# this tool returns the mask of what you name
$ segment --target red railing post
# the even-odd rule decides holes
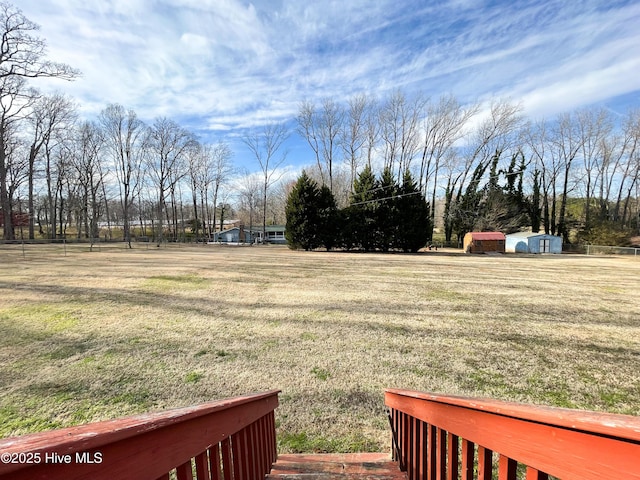
[[[269,426],[269,430],[271,438],[270,437],[271,455],[271,461],[273,465],[277,460],[277,445],[276,432],[275,413],[271,412],[269,415],[270,424]]]
[[[437,465],[436,463],[437,459],[436,440],[436,428],[433,424],[428,424],[427,428],[428,432],[428,446],[427,469],[427,476],[428,480],[436,480]]]
[[[462,444],[462,480],[473,480],[474,472],[475,451],[475,447],[474,443],[467,440],[468,439],[463,439]]]
[[[428,424],[421,420],[420,421],[420,442],[421,446],[420,450],[421,464],[421,471],[419,477],[421,480],[427,478],[429,468],[430,468],[428,455],[429,451],[428,438],[428,431],[429,427]]]
[[[269,471],[270,467],[268,459],[268,451],[267,438],[265,424],[266,419],[267,418],[263,417],[258,421],[258,425],[260,437],[260,459],[261,469],[265,472]]]
[[[255,424],[253,424],[248,427],[249,438],[251,457],[253,460],[250,465],[251,469],[251,478],[255,478],[259,475],[258,471],[258,465],[255,460],[258,455],[258,440],[256,434]]]
[[[478,480],[492,480],[492,460],[493,452],[489,449],[482,446],[478,446]]]
[[[447,455],[447,480],[458,480],[459,466],[459,444],[457,436],[450,433],[448,434]]]
[[[527,467],[526,474],[526,480],[548,480],[548,475],[545,473],[539,471],[531,467]]]
[[[447,467],[446,462],[446,431],[436,427],[436,480],[445,480]]]
[[[407,444],[406,448],[407,452],[407,470],[408,478],[412,479],[416,478],[416,455],[415,420],[413,417],[407,416],[406,420],[407,436]]]
[[[207,451],[195,456],[195,464],[197,480],[211,480],[211,477],[209,469],[209,460]]]
[[[190,459],[189,461],[182,464],[176,468],[176,474],[177,480],[193,480],[192,464]]]
[[[231,451],[230,438],[226,438],[221,442],[222,460],[222,468],[223,476],[224,480],[233,480],[232,467],[232,462]]]
[[[212,480],[223,480],[221,472],[221,454],[219,444],[216,443],[210,450],[209,456],[210,472],[211,470]]]
[[[503,455],[500,455],[499,462],[499,475],[498,480],[516,480],[517,470],[517,462]]]
[[[239,432],[230,437],[230,441],[232,452],[233,476],[234,480],[245,480],[242,476],[241,472],[242,458],[242,451],[238,436]]]

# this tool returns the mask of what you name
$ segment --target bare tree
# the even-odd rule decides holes
[[[167,223],[172,223],[175,236],[177,219],[175,197],[175,191],[177,183],[185,173],[183,162],[187,152],[193,141],[193,136],[186,130],[173,121],[166,118],[158,118],[148,131],[149,139],[149,147],[147,151],[147,162],[149,175],[157,193],[158,202],[156,207],[158,227],[154,234],[159,247],[163,239],[163,215],[167,214]],[[166,201],[168,196],[172,201],[171,209],[167,209]],[[170,213],[173,217],[173,222],[170,217]]]
[[[550,130],[550,138],[551,154],[554,162],[557,166],[562,184],[562,189],[560,195],[560,203],[557,220],[557,234],[563,236],[565,242],[569,241],[569,232],[567,226],[566,211],[568,196],[575,187],[577,182],[572,177],[573,170],[575,166],[574,162],[577,158],[582,148],[583,139],[581,137],[578,125],[575,115],[568,113],[563,113],[552,124]]]
[[[49,137],[43,146],[43,153],[45,165],[48,234],[50,238],[55,239],[59,234],[62,238],[65,234],[68,215],[64,218],[69,207],[68,202],[69,196],[65,197],[65,188],[68,194],[73,192],[72,186],[76,183],[69,181],[72,175],[71,154],[72,148],[71,144],[72,138],[69,131],[60,131],[54,136]]]
[[[352,186],[355,179],[363,157],[363,151],[367,141],[367,127],[366,120],[373,103],[365,94],[353,96],[349,101],[349,107],[342,128],[340,135],[340,142],[350,173],[350,185]]]
[[[19,77],[6,76],[0,78],[0,207],[3,217],[3,239],[12,241],[15,237],[12,215],[14,200],[15,187],[11,178],[11,173],[15,174],[16,159],[11,157],[11,153],[14,152],[13,138],[18,129],[18,124],[25,116],[35,97],[35,92],[27,88],[25,79]]]
[[[474,104],[465,108],[451,95],[441,97],[437,103],[429,103],[427,107],[423,125],[424,139],[419,177],[419,187],[427,198],[427,189],[431,184],[431,230],[435,224],[435,207],[438,183],[438,177],[443,161],[454,157],[454,146],[465,134],[464,128],[477,112],[480,105]],[[428,235],[431,240],[433,231]]]
[[[195,143],[193,147],[189,149],[187,154],[188,162],[189,180],[191,185],[195,220],[198,227],[202,222],[205,234],[211,237],[216,224],[216,210],[221,188],[233,172],[233,168],[231,164],[232,152],[227,143],[221,141],[216,144],[203,144]],[[208,201],[210,188],[213,202],[210,214]],[[201,220],[198,214],[198,207],[201,213]]]
[[[332,191],[333,185],[334,166],[340,145],[340,135],[343,131],[344,110],[337,102],[330,98],[324,98],[319,109],[309,101],[302,102],[297,119],[299,132],[307,141],[314,152],[321,177],[322,183],[328,185]]]
[[[623,145],[621,149],[621,153],[623,168],[614,210],[614,219],[628,225],[630,222],[630,201],[634,190],[640,183],[640,110],[634,109],[629,112],[623,123]],[[636,194],[636,202],[640,203],[638,199]],[[621,204],[623,204],[621,213]],[[638,219],[640,228],[640,219]]]
[[[325,184],[325,175],[322,164],[321,157],[321,148],[319,131],[320,127],[318,117],[315,105],[311,102],[306,100],[300,104],[298,116],[296,118],[298,126],[298,132],[302,137],[306,139],[314,154],[317,167],[321,177],[322,184]]]
[[[256,159],[260,167],[262,175],[262,216],[263,238],[266,238],[267,198],[269,187],[280,179],[282,173],[277,169],[282,165],[286,158],[287,154],[286,150],[282,151],[283,144],[289,136],[289,132],[284,124],[268,124],[262,128],[246,135],[243,140]]]
[[[263,196],[264,188],[263,180],[256,174],[245,172],[239,182],[239,199],[240,207],[244,212],[245,221],[248,220],[248,230],[253,234],[255,222],[255,213],[263,206],[261,205]],[[244,234],[241,230],[241,239]],[[266,210],[262,208],[263,212]]]
[[[21,10],[6,2],[0,2],[0,27],[2,31],[2,43],[0,47],[0,78],[15,77],[33,78],[40,77],[52,77],[70,80],[80,75],[78,71],[65,64],[44,60],[46,43],[42,38],[32,35],[32,32],[39,30],[39,26],[28,19],[22,14]]]
[[[207,189],[211,182],[209,169],[203,151],[205,147],[201,143],[194,141],[186,153],[188,173],[188,179],[191,192],[191,197],[193,208],[193,221],[195,229],[195,235],[197,239],[200,233],[200,227],[202,226],[204,232],[207,219],[206,214],[205,202]],[[201,206],[199,215],[199,202]]]
[[[4,167],[5,188],[12,208],[18,203],[19,192],[28,177],[28,164],[25,153],[26,149],[24,143],[18,134],[16,123],[10,123],[3,132],[2,145],[4,149],[3,153]],[[19,204],[17,208],[22,208]]]
[[[610,135],[613,128],[612,121],[607,110],[601,108],[597,110],[589,108],[580,110],[576,114],[576,126],[578,130],[580,151],[585,175],[585,195],[584,220],[587,231],[591,226],[591,200],[594,196],[594,192],[598,185],[604,190],[601,175],[603,165],[606,145],[606,140]],[[608,154],[612,153],[609,149]]]
[[[382,107],[380,113],[381,136],[384,144],[384,168],[392,170],[397,166],[397,177],[402,178],[403,172],[410,169],[411,164],[419,149],[419,135],[420,119],[424,112],[425,101],[420,94],[408,99],[402,91],[398,90],[392,94]]]
[[[80,225],[84,224],[85,236],[91,239],[91,244],[99,236],[98,221],[101,215],[106,199],[101,197],[105,173],[101,165],[101,155],[104,144],[104,138],[101,130],[98,125],[92,122],[84,122],[75,129],[73,149],[71,153],[72,165],[75,170],[75,178],[80,191],[81,197],[80,211],[81,215],[77,220]],[[80,238],[82,229],[78,228],[78,237]]]
[[[548,160],[553,158],[549,152],[548,126],[546,121],[540,121],[535,123],[529,123],[523,133],[523,138],[528,149],[531,153],[534,168],[533,175],[537,175],[538,178],[532,181],[538,181],[541,189],[542,209],[542,217],[545,233],[555,233],[555,210],[552,216],[550,209],[550,204],[555,209],[555,203],[556,196],[555,182],[559,171],[557,167],[557,162],[552,163]]]
[[[364,147],[366,150],[366,155],[367,165],[371,170],[374,153],[378,145],[380,138],[380,130],[381,130],[379,121],[380,115],[380,107],[377,102],[372,102],[365,118],[366,141]]]
[[[322,102],[322,106],[320,114],[320,125],[319,134],[321,142],[321,149],[322,157],[328,173],[329,189],[333,192],[334,165],[336,162],[336,158],[339,144],[338,140],[344,118],[344,112],[341,106],[331,98],[325,98]]]
[[[216,144],[209,146],[207,150],[207,156],[211,171],[212,185],[212,205],[213,211],[212,220],[212,224],[215,228],[218,204],[221,190],[234,172],[235,170],[231,162],[233,154],[229,146],[226,142],[221,141]]]
[[[447,167],[449,171],[445,196],[445,233],[446,241],[451,241],[453,230],[451,213],[455,208],[455,202],[462,197],[463,189],[467,187],[467,179],[472,172],[479,171],[486,171],[490,162],[495,156],[516,145],[517,136],[523,123],[523,119],[520,113],[521,107],[505,101],[493,101],[490,106],[486,116],[479,124],[471,136],[465,154],[452,156],[451,159],[453,163]]]
[[[110,104],[100,114],[99,119],[103,129],[106,147],[110,153],[118,183],[123,220],[123,239],[131,247],[131,225],[132,207],[135,203],[138,192],[141,185],[141,179],[143,168],[143,160],[148,137],[146,127],[133,110],[126,110],[123,106],[116,104]]]
[[[0,58],[0,100],[2,104],[2,111],[0,119],[0,139],[6,138],[5,133],[11,129],[10,123],[23,116],[25,105],[34,99],[35,91],[26,89],[25,78],[48,77],[71,79],[78,75],[77,71],[66,65],[49,61],[44,58],[46,44],[43,39],[33,35],[39,26],[26,18],[19,9],[3,1],[0,5],[0,27],[1,31]],[[0,143],[0,208],[3,212],[4,227],[3,234],[5,239],[14,239],[14,234],[11,213],[12,203],[7,186],[7,166],[6,162],[7,146]]]
[[[76,107],[70,99],[61,94],[56,94],[49,96],[39,97],[34,103],[28,119],[31,129],[29,152],[28,199],[28,210],[30,214],[29,225],[29,239],[34,239],[35,234],[34,229],[34,183],[36,171],[35,165],[39,154],[44,144],[49,141],[51,137],[57,135],[63,130],[70,129],[76,119]]]

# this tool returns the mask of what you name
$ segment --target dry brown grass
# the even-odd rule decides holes
[[[0,437],[163,408],[188,405],[243,393],[278,388],[282,391],[277,417],[282,450],[381,450],[389,445],[382,393],[389,386],[640,415],[640,264],[638,258],[567,256],[467,256],[430,252],[419,255],[395,255],[293,252],[279,247],[236,248],[213,246],[87,251],[87,247],[68,247],[66,257],[61,248],[7,246],[0,248]]]

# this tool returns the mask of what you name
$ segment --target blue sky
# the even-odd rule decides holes
[[[419,92],[434,98],[451,93],[464,103],[505,97],[522,104],[525,114],[532,118],[548,117],[586,105],[605,105],[618,113],[640,105],[640,2],[628,0],[543,1],[405,0],[258,0],[251,2],[236,0],[21,0],[15,3],[29,19],[39,24],[51,59],[72,65],[84,72],[81,78],[72,83],[39,79],[32,84],[44,91],[61,91],[76,99],[84,117],[92,119],[110,102],[134,109],[143,120],[151,123],[156,116],[168,116],[196,133],[204,141],[227,139],[236,152],[237,162],[250,164],[248,153],[240,147],[239,137],[248,129],[269,122],[293,122],[302,99],[319,100],[326,97],[345,102],[353,94],[366,93],[381,98],[399,88],[409,94]],[[312,164],[312,154],[294,134],[290,164]]]

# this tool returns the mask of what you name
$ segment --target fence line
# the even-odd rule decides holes
[[[586,245],[586,255],[632,255],[636,257],[640,255],[640,248],[630,247],[603,246],[596,245]]]
[[[106,241],[102,240],[92,242],[88,239],[77,240],[61,239],[51,239],[45,240],[40,239],[36,240],[28,240],[0,241],[0,254],[13,254],[15,258],[22,257],[23,259],[30,258],[37,258],[44,255],[54,255],[67,256],[67,254],[85,252],[121,252],[130,251],[151,250],[183,248],[190,246],[206,246],[206,243],[185,242],[169,242],[165,241],[160,243],[150,242],[139,242],[131,241],[131,249],[128,243],[123,241]]]

